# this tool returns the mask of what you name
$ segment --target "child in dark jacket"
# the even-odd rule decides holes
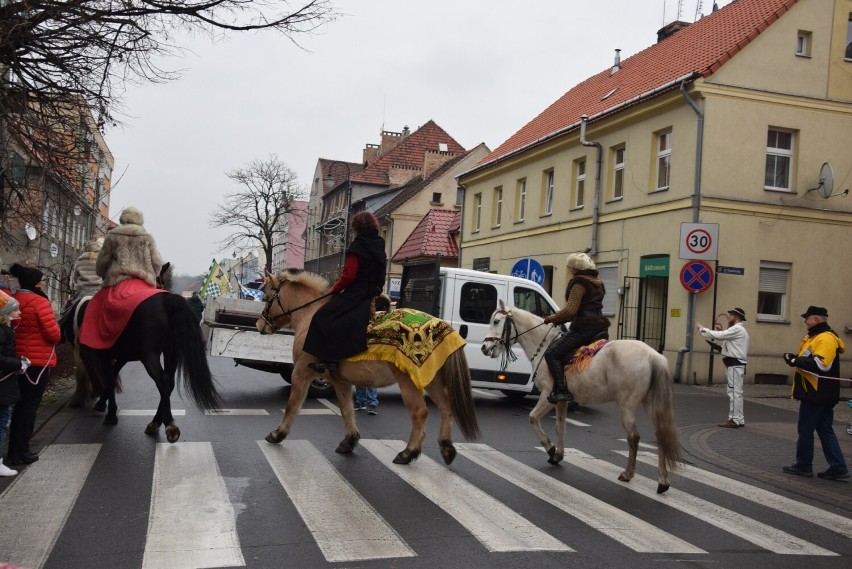
[[[14,332],[10,324],[11,320],[20,317],[19,302],[4,292],[0,290],[0,477],[8,477],[16,475],[17,471],[3,464],[2,453],[5,438],[5,434],[10,422],[12,411],[12,405],[19,400],[19,391],[17,375],[27,369],[29,362],[26,358],[19,358],[16,354]]]

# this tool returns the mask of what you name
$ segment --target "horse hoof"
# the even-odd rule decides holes
[[[670,487],[670,485],[668,484],[658,484],[657,492],[658,494],[662,494],[666,492]]]
[[[173,443],[177,442],[180,436],[180,432],[179,428],[175,427],[168,427],[165,429],[166,433],[166,437],[169,443]]]
[[[627,474],[625,473],[621,473],[618,478],[618,480],[624,482],[628,482],[630,481],[632,477],[627,476]]]
[[[406,465],[410,463],[418,458],[420,454],[419,450],[409,451],[406,449],[396,455],[393,461],[394,464],[402,464]]]
[[[550,446],[546,451],[550,458],[552,459],[554,458],[556,453],[556,449],[555,446]]]
[[[444,461],[446,465],[450,465],[456,457],[457,452],[454,446],[452,444],[441,447],[441,454]]]
[[[357,433],[346,436],[339,444],[335,451],[337,453],[343,454],[347,454],[352,453],[358,442],[360,438],[360,434]]]
[[[273,431],[268,434],[265,438],[266,442],[273,444],[277,444],[281,443],[284,439],[286,435],[280,435]]]
[[[147,425],[144,432],[147,435],[157,435],[159,430],[159,424],[156,424],[152,422]]]
[[[117,425],[118,421],[117,416],[106,416],[104,419],[103,424],[106,425]]]

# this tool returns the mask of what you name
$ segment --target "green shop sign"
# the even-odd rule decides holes
[[[642,258],[641,260],[640,277],[659,276],[669,276],[669,259],[668,255],[663,257],[656,257]]]

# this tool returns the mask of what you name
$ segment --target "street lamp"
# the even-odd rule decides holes
[[[343,243],[340,255],[340,265],[341,271],[344,264],[345,251],[348,245],[349,231],[349,219],[351,203],[351,184],[350,180],[351,172],[349,165],[341,161],[333,161],[328,165],[326,176],[323,181],[325,187],[329,190],[333,189],[336,185],[334,176],[332,174],[332,168],[336,165],[342,165],[346,170],[346,177],[345,181],[347,194],[346,195],[346,208],[343,232]]]

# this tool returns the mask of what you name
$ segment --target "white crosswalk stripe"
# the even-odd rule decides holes
[[[577,543],[566,542],[563,523],[585,526],[627,549],[640,553],[681,554],[703,556],[719,553],[706,545],[715,541],[705,533],[729,534],[778,555],[838,556],[835,552],[769,525],[784,515],[831,530],[827,543],[852,536],[852,519],[708,471],[689,466],[673,475],[682,479],[663,496],[657,494],[655,481],[637,474],[629,484],[616,481],[623,468],[623,450],[613,451],[611,462],[573,449],[566,449],[566,464],[637,495],[636,500],[648,500],[691,517],[709,529],[693,539],[666,531],[633,506],[630,510],[561,481],[549,467],[534,468],[486,444],[457,443],[459,456],[451,469],[424,454],[412,465],[393,465],[392,460],[405,445],[404,441],[361,439],[361,458],[390,469],[384,480],[389,492],[416,492],[433,503],[448,520],[453,519],[488,552],[560,552],[570,554],[588,547],[589,538],[574,530],[569,535]],[[241,567],[246,565],[236,513],[240,506],[232,503],[211,442],[181,442],[156,445],[145,546],[142,558],[142,568],[199,569],[203,567]],[[278,446],[258,441],[259,448],[281,488],[288,498],[322,556],[330,563],[357,563],[373,560],[417,557],[425,554],[417,535],[401,534],[381,513],[388,504],[371,504],[325,454],[308,441],[288,439]],[[99,444],[56,444],[43,449],[40,461],[25,469],[0,496],[0,562],[40,569],[49,557],[102,449]],[[531,495],[524,500],[542,500],[573,518],[551,528],[503,503],[488,492],[497,477]],[[701,485],[735,495],[769,509],[754,517],[769,517],[767,523],[690,494],[686,490]],[[657,454],[641,451],[638,460],[655,468]],[[471,469],[487,471],[488,477],[471,479]]]

